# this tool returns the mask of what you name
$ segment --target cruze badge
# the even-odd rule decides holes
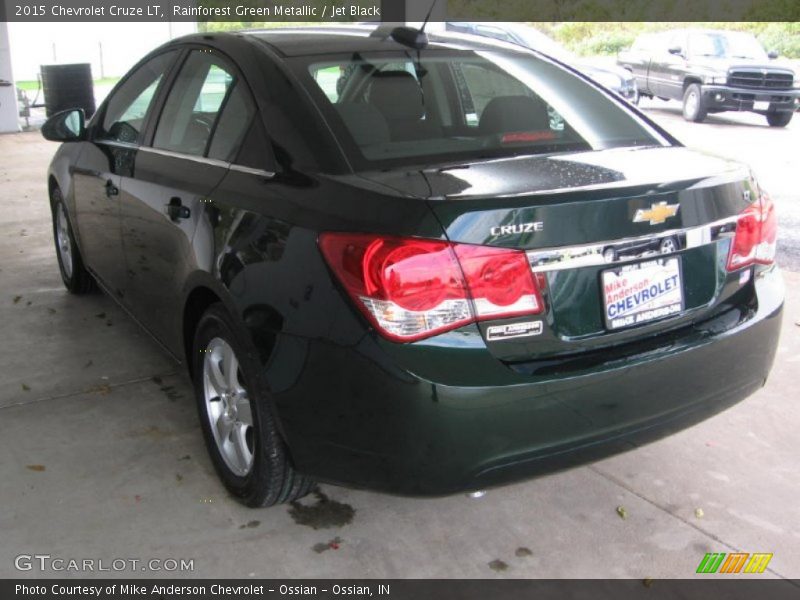
[[[529,222],[527,223],[522,223],[518,224],[497,226],[490,229],[490,234],[493,236],[508,235],[539,232],[543,230],[543,222]]]
[[[667,219],[676,215],[681,205],[675,204],[670,205],[665,202],[660,202],[651,205],[650,209],[638,209],[633,218],[633,222],[636,223],[648,221],[650,225],[654,225],[664,223]]]

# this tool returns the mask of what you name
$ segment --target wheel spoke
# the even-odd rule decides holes
[[[239,362],[232,348],[226,344],[223,351],[222,361],[226,387],[229,391],[234,392],[241,390],[241,387],[238,380]]]
[[[206,392],[207,400],[206,404],[207,408],[207,412],[209,416],[209,421],[212,423],[216,423],[221,416],[224,411],[224,407],[222,402],[219,397],[212,398],[208,398],[208,392]]]
[[[240,470],[244,472],[249,471],[253,457],[247,445],[246,436],[247,427],[242,425],[237,425],[232,432],[232,440],[234,455],[234,459],[239,466]]]
[[[227,388],[223,374],[220,367],[220,361],[216,351],[212,351],[205,356],[205,372],[206,378],[213,389],[217,397],[218,397],[227,390]]]
[[[241,423],[247,426],[253,426],[253,418],[250,403],[247,397],[239,397],[236,402],[236,407],[238,419]]]
[[[231,435],[234,429],[234,422],[224,414],[221,414],[216,421],[216,426],[219,442],[223,446],[227,441],[231,441]]]

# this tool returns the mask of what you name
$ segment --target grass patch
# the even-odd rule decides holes
[[[35,80],[25,80],[21,81],[17,81],[16,86],[22,90],[36,92],[39,88],[39,82]],[[122,77],[107,77],[94,80],[94,86],[115,85]]]

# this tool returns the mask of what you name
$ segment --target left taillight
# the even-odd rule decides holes
[[[774,204],[770,198],[765,192],[761,191],[758,200],[748,206],[739,214],[734,237],[728,257],[727,270],[734,271],[753,264],[772,264],[775,258],[777,233],[777,220]]]
[[[542,300],[524,252],[518,250],[450,243],[444,241],[349,233],[323,233],[318,240],[326,261],[358,307],[382,335],[392,340],[406,342],[424,338],[480,320],[502,318],[542,312]]]

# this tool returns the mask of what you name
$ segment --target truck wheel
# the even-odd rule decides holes
[[[794,113],[790,112],[772,112],[766,114],[767,121],[770,127],[784,127],[788,125],[792,119]]]
[[[707,115],[707,110],[704,104],[701,88],[699,84],[693,83],[686,88],[683,99],[683,116],[687,121],[696,122],[702,122]]]
[[[251,507],[263,507],[295,500],[309,493],[314,487],[313,481],[294,470],[285,444],[279,431],[274,408],[254,349],[250,349],[246,334],[242,333],[221,303],[212,305],[203,315],[196,329],[193,347],[193,377],[200,418],[206,444],[213,464],[224,485],[232,495],[244,504]]]

